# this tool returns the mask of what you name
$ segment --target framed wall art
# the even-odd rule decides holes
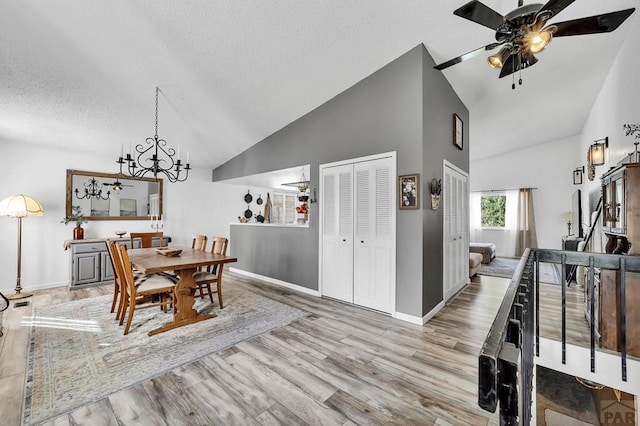
[[[399,177],[399,209],[418,209],[420,203],[419,174],[409,174],[400,176]]]
[[[453,115],[453,144],[463,151],[463,122],[461,118],[455,113]]]

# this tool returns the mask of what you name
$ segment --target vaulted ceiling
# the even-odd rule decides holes
[[[138,144],[154,134],[155,86],[160,86],[158,135],[189,156],[194,167],[213,168],[304,115],[422,42],[438,63],[494,41],[493,31],[451,14],[466,0],[353,0],[292,1],[193,0],[7,0],[0,3],[0,141],[45,145],[118,157],[121,145]],[[523,85],[511,90],[511,78],[497,79],[498,72],[487,65],[484,55],[454,66],[442,72],[470,110],[470,154],[472,160],[579,133],[609,68],[631,25],[638,25],[637,12],[614,33],[557,39],[539,56],[540,62],[522,73]],[[637,6],[637,0],[577,0],[553,20],[562,21]],[[517,0],[487,0],[483,2],[504,15],[517,6]]]

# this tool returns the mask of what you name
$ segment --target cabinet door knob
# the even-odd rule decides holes
[[[364,240],[361,240],[361,243],[364,243]]]

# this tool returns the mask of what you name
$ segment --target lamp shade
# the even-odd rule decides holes
[[[0,201],[0,216],[22,217],[33,216],[41,216],[44,214],[44,210],[41,204],[32,197],[21,194],[7,197]]]

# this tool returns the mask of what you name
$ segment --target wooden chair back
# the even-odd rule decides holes
[[[116,243],[112,239],[107,239],[105,243],[108,251],[114,275],[114,290],[111,311],[113,314],[119,295],[122,302],[122,294],[121,294],[124,290],[122,280],[122,274],[120,270],[121,266],[119,260],[119,255]],[[118,311],[116,315],[116,319],[119,319],[120,311],[120,304],[118,307]]]
[[[194,235],[192,238],[192,246],[191,244],[192,249],[200,250],[204,251],[206,249],[208,238],[206,235]]]
[[[134,244],[134,239],[140,239],[141,243],[141,248],[148,248],[152,247],[152,241],[154,237],[158,237],[160,240],[160,246],[163,246],[164,242],[163,237],[163,232],[142,232],[136,233],[132,232],[130,233],[131,243],[131,248],[135,247]]]

